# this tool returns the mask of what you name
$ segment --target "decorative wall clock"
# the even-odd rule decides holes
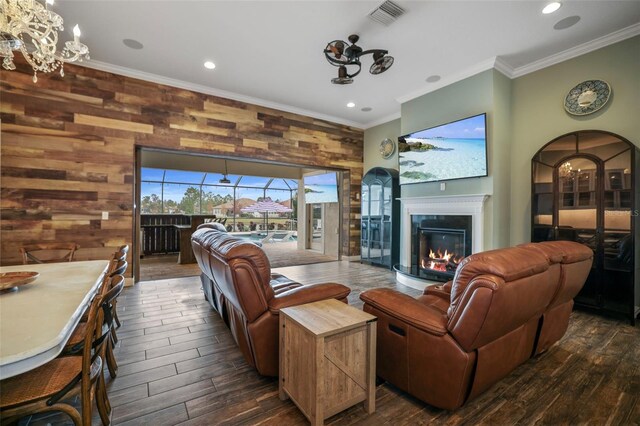
[[[389,158],[394,154],[395,150],[395,143],[389,138],[385,138],[380,144],[379,151],[380,149],[380,154],[384,160]]]
[[[601,109],[609,100],[611,93],[611,89],[608,83],[602,80],[587,80],[577,85],[569,91],[564,100],[564,108],[570,114],[579,116],[591,114]]]

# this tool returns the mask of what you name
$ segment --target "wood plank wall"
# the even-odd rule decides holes
[[[359,198],[363,156],[363,130],[334,123],[77,66],[65,66],[65,78],[54,75],[39,75],[38,84],[32,83],[30,69],[20,63],[18,71],[0,71],[1,164],[0,199],[1,265],[19,263],[18,247],[23,244],[47,241],[74,241],[82,247],[77,256],[82,259],[104,258],[116,246],[133,241],[134,159],[136,146],[270,161],[314,167],[330,167],[344,170],[343,195],[342,255],[358,255],[360,247]],[[109,211],[109,220],[101,220],[102,211]]]

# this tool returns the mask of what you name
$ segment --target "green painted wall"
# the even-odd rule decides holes
[[[401,107],[401,119],[380,125],[365,131],[364,170],[377,166],[397,168],[397,155],[386,161],[380,158],[376,147],[384,137],[393,137],[485,112],[487,116],[489,177],[447,181],[445,191],[440,191],[440,183],[415,184],[402,186],[402,197],[491,193],[486,206],[485,249],[508,246],[530,241],[530,189],[531,157],[545,144],[556,137],[569,132],[586,129],[606,130],[621,135],[640,147],[640,35],[621,42],[524,76],[511,80],[496,70],[489,70],[404,103]],[[612,86],[613,94],[607,106],[597,113],[584,117],[571,116],[564,111],[563,100],[566,93],[578,83],[589,79],[603,79]]]
[[[632,38],[513,80],[512,85],[512,108],[511,201],[510,243],[515,244],[530,241],[530,192],[531,158],[545,144],[556,137],[569,132],[588,129],[610,131],[626,138],[640,147],[640,35]],[[565,112],[563,105],[564,95],[577,84],[588,79],[603,79],[612,86],[612,95],[607,105],[596,113],[582,117],[573,116]]]
[[[397,145],[397,138],[401,135],[400,130],[400,118],[392,121],[364,130],[364,157],[363,174],[374,167],[383,167],[398,170],[398,155],[397,151],[388,159],[384,159],[380,156],[379,149],[380,142],[386,138],[393,140]]]
[[[493,214],[491,218],[492,225],[488,231],[492,237],[492,248],[508,247],[510,243],[510,229],[511,185],[510,175],[511,171],[510,165],[512,152],[511,147],[512,143],[511,136],[512,118],[511,120],[512,81],[500,72],[493,70],[493,117],[491,131],[489,135],[489,154],[490,176],[492,177],[493,191],[492,199]]]
[[[504,146],[508,144],[508,132],[505,128],[506,123],[495,112],[496,107],[503,111],[503,104],[510,102],[510,92],[496,70],[488,70],[405,103],[401,107],[401,133],[405,134],[486,112],[487,116],[488,156],[489,175],[485,177],[446,181],[445,191],[441,191],[439,182],[406,185],[401,188],[402,197],[434,196],[472,194],[491,194],[490,198],[485,202],[484,250],[498,247],[508,243],[509,222],[500,222],[509,211],[508,193],[496,194],[494,187],[496,176],[508,176],[508,170],[503,170],[504,162],[494,160],[508,155],[508,148],[505,152]],[[496,226],[500,230],[494,233]]]
[[[489,140],[492,138],[493,104],[493,71],[489,70],[412,100],[401,105],[401,134],[405,134],[486,112]],[[440,183],[436,182],[431,183],[404,185],[400,191],[403,197],[492,193],[492,177],[490,172],[488,177],[446,181],[446,191],[440,191]],[[491,171],[492,149],[489,145],[489,167]]]

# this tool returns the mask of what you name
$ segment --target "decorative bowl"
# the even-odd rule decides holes
[[[12,272],[0,273],[0,292],[10,291],[15,289],[20,286],[28,284],[33,282],[37,279],[40,274],[37,272],[20,271],[18,272]]]

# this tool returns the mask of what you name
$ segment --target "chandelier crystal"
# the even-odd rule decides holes
[[[87,46],[80,42],[80,30],[77,24],[73,29],[74,39],[65,43],[61,51],[57,50],[58,33],[64,30],[63,25],[63,18],[55,12],[48,10],[48,6],[53,4],[55,0],[48,0],[43,4],[37,0],[0,0],[0,53],[3,68],[15,71],[14,52],[19,51],[34,70],[33,81],[37,83],[37,72],[50,73],[60,68],[60,75],[64,76],[64,63],[89,59],[89,50]]]

